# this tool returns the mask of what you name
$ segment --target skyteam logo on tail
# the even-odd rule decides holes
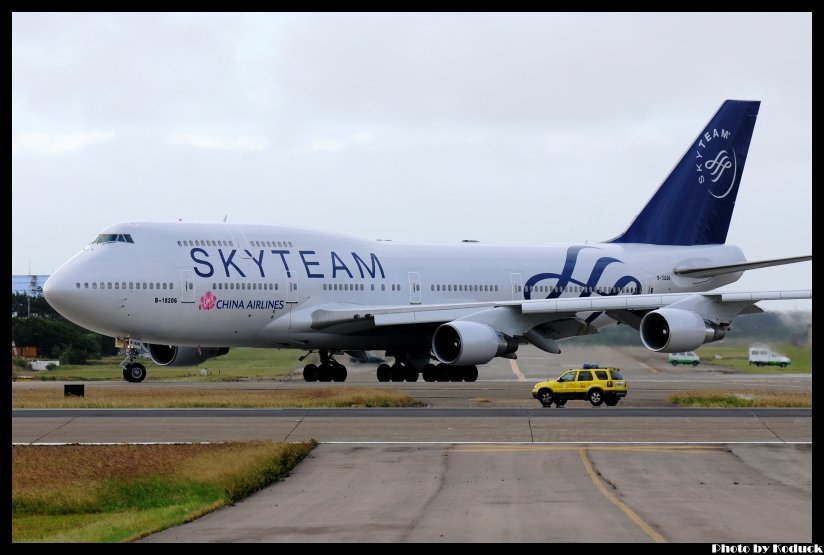
[[[707,186],[709,194],[718,199],[724,198],[732,191],[738,171],[737,157],[731,141],[732,134],[729,130],[713,128],[712,130],[706,130],[699,140],[696,151],[696,169],[698,185]]]

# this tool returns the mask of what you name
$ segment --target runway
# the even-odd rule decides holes
[[[543,408],[529,395],[533,382],[559,372],[541,367],[546,357],[519,356],[518,374],[506,360],[485,369],[476,383],[374,383],[374,365],[350,366],[350,378],[343,387],[368,385],[402,389],[429,406],[417,408],[282,409],[13,409],[12,441],[20,444],[230,441],[237,440],[318,441],[322,444],[286,478],[243,501],[188,524],[143,539],[152,542],[639,542],[812,542],[812,409],[690,409],[671,407],[666,398],[671,392],[692,389],[750,390],[755,389],[811,390],[811,376],[742,375],[714,369],[671,368],[636,356],[637,350],[585,351],[618,360],[630,384],[630,395],[616,407],[593,407],[584,401],[570,401],[564,408]],[[292,389],[330,386],[296,380],[196,384],[207,388]],[[144,382],[136,388],[190,387],[194,385]],[[57,384],[26,383],[14,387],[61,387]],[[122,383],[89,383],[87,387],[123,387]]]

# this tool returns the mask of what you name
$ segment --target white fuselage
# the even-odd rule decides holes
[[[375,349],[391,347],[396,340],[391,329],[360,335],[312,328],[312,311],[333,307],[421,305],[632,294],[708,291],[739,279],[741,272],[696,279],[675,276],[674,267],[729,264],[746,260],[738,247],[717,245],[683,247],[612,243],[511,245],[478,243],[432,244],[364,240],[346,236],[283,226],[173,223],[125,223],[111,226],[103,234],[128,236],[131,242],[115,241],[90,244],[60,268],[47,281],[49,298],[57,310],[82,326],[106,335],[168,345]],[[579,314],[597,328],[615,322],[603,313]]]

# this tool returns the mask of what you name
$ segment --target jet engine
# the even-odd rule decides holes
[[[173,366],[171,367],[197,365],[210,358],[226,354],[230,349],[227,347],[205,347],[175,346],[152,344],[148,344],[147,347],[151,358],[154,363],[163,366]]]
[[[725,334],[724,328],[706,320],[698,314],[688,310],[672,308],[663,308],[647,313],[642,319],[640,325],[640,336],[644,346],[653,351],[670,353],[675,352],[691,351],[705,343],[721,340]]]
[[[470,321],[454,321],[439,326],[433,335],[432,344],[433,353],[442,363],[460,366],[467,366],[487,363],[495,357],[514,353],[519,345],[515,339],[497,331],[487,324]]]

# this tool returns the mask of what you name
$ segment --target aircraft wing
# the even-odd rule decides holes
[[[781,265],[807,261],[812,260],[812,255],[806,256],[792,257],[759,261],[749,261],[741,263],[711,266],[695,267],[681,266],[674,269],[676,275],[696,278],[705,277],[711,277],[727,273],[739,272],[754,269]]]
[[[764,300],[812,299],[812,290],[793,290],[787,291],[680,293],[605,296],[426,305],[373,306],[357,305],[329,305],[311,310],[311,328],[318,330],[333,330],[338,333],[386,326],[411,325],[438,325],[456,320],[473,321],[488,324],[500,332],[513,336],[523,335],[537,326],[552,323],[555,330],[546,332],[556,339],[595,332],[587,329],[588,323],[580,318],[579,313],[604,312],[609,316],[638,329],[641,319],[647,312],[665,307],[678,308],[697,313],[703,318],[718,324],[729,324],[738,314],[761,311],[754,303]],[[558,326],[553,325],[557,322],[566,322]]]

